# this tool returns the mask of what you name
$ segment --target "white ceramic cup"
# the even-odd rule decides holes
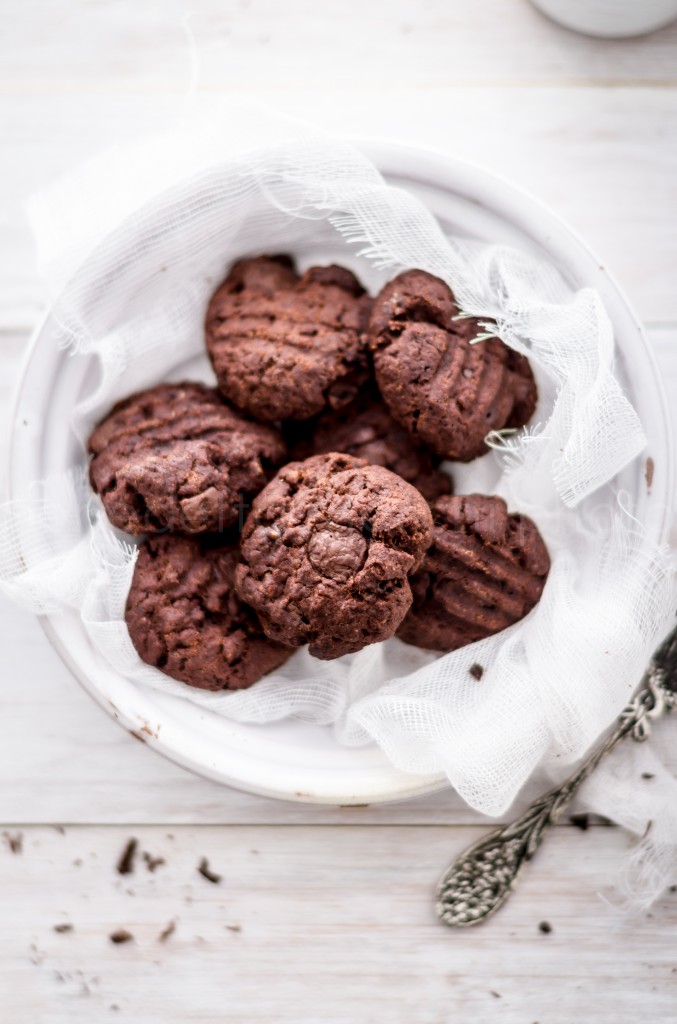
[[[570,29],[589,35],[610,38],[623,38],[646,34],[664,26],[677,18],[677,0],[531,0],[534,5],[558,23]]]

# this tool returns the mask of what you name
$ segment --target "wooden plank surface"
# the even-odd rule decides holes
[[[343,829],[233,826],[226,828],[105,828],[29,829],[23,833],[23,852],[12,854],[5,842],[0,848],[4,911],[0,924],[0,987],[4,1019],[12,1024],[91,1024],[103,1021],[223,1022],[342,1024],[446,1024],[454,1021],[511,1024],[593,1021],[597,1024],[637,1024],[649,1010],[653,1024],[673,1024],[677,987],[677,955],[670,939],[677,925],[677,894],[670,893],[640,919],[627,919],[607,901],[629,840],[615,828],[558,829],[524,878],[521,890],[490,925],[470,931],[449,931],[436,922],[430,897],[442,866],[481,832],[478,828],[397,827]],[[115,869],[122,850],[132,836],[139,841],[134,872],[121,876]],[[203,857],[222,880],[210,883],[197,872]],[[116,945],[109,937],[122,929],[134,938]],[[142,854],[165,860],[150,872]],[[163,941],[160,937],[172,921],[176,929]]]

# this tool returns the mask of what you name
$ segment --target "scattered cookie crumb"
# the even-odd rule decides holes
[[[133,935],[128,931],[124,929],[119,929],[110,934],[109,938],[112,943],[119,944],[127,943],[133,940]]]
[[[164,865],[166,863],[164,857],[154,857],[147,852],[143,852],[143,859],[146,864],[148,871],[152,873],[160,866]]]
[[[221,880],[222,876],[212,871],[209,866],[207,858],[203,857],[200,862],[197,870],[205,879],[214,884],[218,884]]]
[[[502,998],[500,993],[499,993],[494,990],[490,990],[490,994],[495,998],[499,999]]]
[[[60,923],[53,927],[54,932],[60,934],[68,933],[73,931],[73,925],[69,923]]]
[[[587,831],[590,824],[590,816],[586,812],[581,814],[577,814],[571,815],[569,819],[571,824],[583,831]]]
[[[655,464],[653,458],[648,457],[646,461],[645,472],[646,485],[648,490],[651,490],[654,474],[655,468]]]
[[[482,679],[484,672],[483,666],[478,663],[473,663],[468,670],[470,675],[476,680],[479,681]]]
[[[167,941],[171,935],[175,932],[176,928],[176,922],[173,918],[158,936],[158,941],[163,942]]]
[[[541,921],[538,926],[540,932],[545,934],[549,934],[553,931],[552,926],[548,921]]]
[[[16,854],[21,854],[23,849],[23,836],[21,832],[17,832],[16,834],[12,834],[7,831],[2,833],[11,853]]]
[[[242,931],[241,925],[237,924],[230,924],[225,926],[226,929],[232,932],[238,933]]]
[[[650,780],[654,778],[656,776],[652,773],[648,772],[642,772],[641,777],[642,779],[646,780]]]
[[[125,847],[117,863],[117,872],[122,875],[128,874],[134,872],[134,863],[138,842],[135,838],[131,838]]]

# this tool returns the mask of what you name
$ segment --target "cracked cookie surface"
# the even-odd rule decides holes
[[[214,690],[246,688],[283,663],[293,653],[292,649],[275,643],[265,636],[253,611],[239,601],[234,588],[234,576],[238,558],[237,537],[224,545],[222,537],[205,536],[197,538],[166,534],[150,537],[140,546],[126,608],[125,617],[132,642],[142,660],[174,678],[196,688]]]
[[[236,574],[236,587],[242,599],[256,610],[266,634],[275,640],[292,645],[309,644],[310,654],[327,660],[362,649],[365,645],[392,637],[412,601],[408,577],[417,568],[430,541],[432,518],[427,503],[416,489],[386,469],[347,455],[333,453],[286,465],[255,500],[241,538],[241,561]]]
[[[223,530],[238,520],[249,498],[263,488],[285,456],[285,446],[280,433],[270,426],[253,422],[226,404],[217,391],[196,383],[165,384],[137,394],[118,404],[91,434],[88,445],[91,455],[90,482],[99,495],[112,524],[134,535],[171,529],[189,533]]]
[[[289,419],[308,419],[326,407],[338,408],[352,399],[368,375],[365,331],[371,301],[352,272],[339,266],[312,267],[299,277],[288,257],[261,257],[238,261],[211,299],[206,316],[206,345],[221,391],[234,405],[267,422]]]
[[[369,326],[369,338],[379,389],[394,418],[405,427],[414,438],[430,446],[439,456],[459,461],[469,461],[488,451],[484,440],[489,431],[524,426],[535,411],[537,396],[536,386],[528,360],[495,337],[471,344],[482,329],[474,318],[456,320],[459,311],[451,291],[443,281],[423,271],[411,270],[399,275],[386,285],[373,303]]]
[[[536,525],[528,517],[509,513],[506,504],[500,497],[475,495],[443,497],[432,504],[434,520],[432,544],[426,554],[420,568],[412,578],[413,604],[397,633],[399,638],[415,646],[440,651],[452,651],[500,631],[523,618],[540,599],[550,567],[549,554]]]
[[[312,426],[307,427],[307,436],[298,438],[290,448],[291,457],[305,458],[313,454],[342,452],[381,466],[395,473],[417,488],[428,502],[453,490],[450,476],[438,468],[440,459],[423,446],[416,444],[407,430],[394,420],[374,387],[363,390],[353,402],[339,410],[326,410]]]

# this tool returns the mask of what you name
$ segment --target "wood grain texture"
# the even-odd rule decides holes
[[[636,82],[677,82],[677,70],[672,62],[677,44],[677,24],[640,39],[605,41],[566,32],[546,18],[526,0],[475,0],[471,5],[447,0],[378,0],[370,4],[355,0],[320,7],[312,0],[296,0],[285,6],[274,0],[223,0],[195,5],[169,0],[160,5],[102,0],[95,4],[64,0],[58,5],[36,0],[13,4],[12,34],[7,36],[1,52],[0,87],[5,91],[78,91],[85,82],[101,93],[110,87],[127,90],[175,88],[180,71],[188,82],[187,38],[191,37],[202,66],[202,79],[207,87],[251,89],[255,82],[281,90],[303,86],[364,88],[376,85],[387,92],[394,87],[417,90],[457,83],[507,83],[513,86],[596,83],[609,87]]]
[[[29,829],[23,832],[23,853],[12,854],[5,843],[0,846],[0,978],[3,1018],[12,1024],[98,1024],[102,1021],[280,1024],[445,1024],[454,1020],[482,1024],[572,1024],[576,1019],[604,1024],[637,1024],[649,1007],[653,1024],[673,1024],[677,958],[672,939],[677,923],[677,894],[668,894],[642,919],[627,919],[607,902],[629,840],[616,829],[559,829],[533,864],[521,890],[488,927],[453,932],[436,923],[431,896],[442,866],[480,833],[477,828],[400,827],[335,829],[283,826],[226,828],[107,828]],[[130,836],[139,842],[134,871],[121,877],[114,866]],[[197,870],[203,856],[222,881],[211,884]],[[150,873],[142,858],[143,851],[166,861]],[[123,928],[134,939],[115,946],[108,936]],[[172,921],[176,930],[162,942],[159,937]],[[548,934],[538,928],[544,920],[553,928]]]

